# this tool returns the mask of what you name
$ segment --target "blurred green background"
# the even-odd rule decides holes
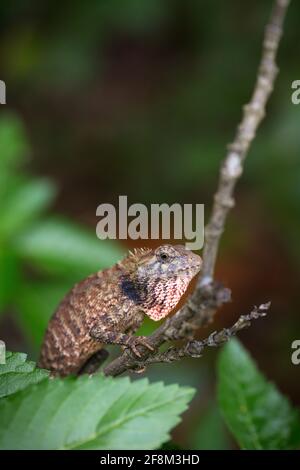
[[[119,195],[128,195],[129,203],[205,203],[207,217],[218,178],[218,168],[241,115],[241,109],[250,97],[260,56],[263,30],[273,2],[257,0],[250,2],[210,0],[117,0],[42,2],[35,0],[20,0],[0,3],[0,77],[7,85],[7,104],[0,107],[0,335],[9,350],[25,351],[35,359],[49,317],[64,294],[75,282],[97,269],[112,265],[131,246],[143,246],[144,242],[123,244],[98,240],[95,235],[97,206],[103,202],[117,203]],[[299,107],[291,104],[291,82],[299,78],[299,4],[292,1],[279,54],[280,73],[267,113],[246,163],[245,173],[237,188],[237,205],[230,216],[218,260],[217,278],[233,290],[233,302],[218,313],[215,323],[199,333],[200,337],[219,327],[228,326],[254,305],[271,299],[273,308],[267,318],[259,321],[240,336],[264,372],[296,405],[300,405],[300,368],[291,364],[291,342],[300,338],[299,294],[300,224]],[[208,351],[202,359],[163,366],[154,366],[146,372],[150,379],[196,386],[199,392],[173,437],[182,446],[192,448],[229,448],[235,446],[226,432],[215,403],[215,362],[217,351]],[[150,322],[144,328],[148,333],[153,326]]]

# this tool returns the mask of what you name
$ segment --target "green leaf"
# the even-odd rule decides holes
[[[92,377],[85,376],[74,378],[47,380],[0,402],[0,449],[146,449],[155,449],[169,439],[169,432],[180,420],[179,416],[186,408],[194,393],[193,389],[175,385],[165,386],[161,383],[149,384],[148,380],[137,380],[131,383],[128,378],[117,379],[107,378],[100,374]]]
[[[17,187],[13,187],[11,191],[6,196],[2,204],[1,213],[1,226],[0,230],[1,236],[9,236],[13,237],[17,232],[21,230],[48,206],[53,199],[55,192],[54,187],[48,180],[28,180],[20,183]]]
[[[63,298],[72,286],[72,282],[61,281],[59,282],[45,282],[41,281],[31,282],[26,281],[18,290],[15,300],[15,304],[17,308],[18,323],[19,323],[29,341],[37,348],[39,347],[42,341],[49,319],[56,309],[59,303]]]
[[[257,369],[255,364],[246,350],[237,340],[231,340],[224,348],[219,357],[218,370],[218,394],[220,404],[226,423],[240,445],[244,449],[290,449],[300,444],[300,425],[299,412],[292,408],[287,398],[282,395],[273,384],[268,382],[265,378]]]
[[[15,248],[23,258],[30,261],[47,272],[64,275],[74,280],[78,280],[100,269],[110,266],[120,259],[122,252],[117,244],[108,240],[102,241],[97,239],[96,235],[86,230],[64,220],[60,219],[49,219],[40,222],[24,231],[15,241]]]
[[[29,385],[38,383],[48,377],[49,372],[45,370],[36,368],[35,363],[31,361],[26,361],[27,355],[23,353],[18,353],[6,352],[6,364],[0,364],[0,398],[13,394],[29,386]]]

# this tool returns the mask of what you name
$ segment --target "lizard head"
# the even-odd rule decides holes
[[[122,288],[124,293],[132,298],[151,319],[156,321],[165,317],[176,305],[186,290],[192,278],[200,271],[202,262],[200,256],[180,245],[163,245],[155,249],[138,249],[129,255],[128,260],[131,266],[130,274],[123,279]]]

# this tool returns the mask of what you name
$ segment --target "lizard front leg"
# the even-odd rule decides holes
[[[143,314],[140,316],[135,316],[135,319],[134,317],[131,323],[129,323],[129,324],[124,332],[127,335],[133,336],[142,324]],[[122,345],[120,349],[125,350],[127,346],[126,345]]]
[[[141,355],[136,346],[142,345],[152,351],[154,350],[152,346],[147,342],[147,337],[143,336],[135,336],[127,334],[121,332],[113,331],[103,327],[103,325],[95,325],[90,331],[90,336],[94,339],[102,343],[109,344],[113,344],[122,345],[130,348],[137,357],[141,357]]]

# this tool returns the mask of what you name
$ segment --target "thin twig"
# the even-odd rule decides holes
[[[220,170],[218,189],[214,197],[214,203],[210,220],[205,230],[205,244],[203,254],[203,265],[201,275],[199,281],[200,286],[212,280],[220,240],[225,224],[226,219],[229,211],[234,205],[233,193],[237,182],[243,171],[243,164],[249,150],[250,145],[255,137],[258,126],[265,115],[265,110],[267,101],[273,89],[274,84],[278,69],[275,61],[282,33],[283,24],[287,8],[289,4],[289,0],[276,0],[271,15],[270,20],[265,29],[265,33],[263,41],[262,56],[258,71],[255,87],[250,102],[244,108],[242,120],[237,129],[235,139],[228,147],[228,152]]]
[[[143,361],[138,365],[142,368],[149,364],[158,363],[168,363],[180,360],[187,357],[198,358],[202,356],[202,353],[205,347],[216,347],[220,346],[234,336],[240,331],[250,326],[253,320],[266,316],[268,310],[271,304],[270,302],[262,304],[258,307],[254,307],[250,314],[240,316],[236,323],[231,328],[225,328],[218,332],[211,333],[208,338],[200,341],[193,340],[188,342],[185,346],[179,348],[171,347],[166,351],[161,353],[156,353]]]
[[[236,184],[242,173],[244,161],[248,153],[250,145],[255,137],[256,131],[265,113],[266,104],[273,88],[278,69],[275,60],[282,32],[282,27],[289,0],[275,0],[269,23],[266,27],[263,43],[262,56],[253,93],[249,104],[245,106],[242,120],[237,129],[233,143],[229,145],[226,157],[221,167],[218,189],[214,197],[214,202],[210,219],[205,231],[205,242],[203,254],[203,267],[195,290],[186,303],[174,316],[169,319],[151,335],[146,340],[156,349],[167,340],[193,337],[195,330],[207,323],[212,319],[216,311],[221,305],[230,300],[230,290],[224,288],[213,281],[214,269],[221,236],[224,230],[226,219],[229,211],[234,205],[233,195]],[[139,347],[142,359],[137,359],[128,349],[119,357],[106,366],[104,370],[105,374],[115,376],[121,374],[127,370],[136,368],[139,364],[150,356],[150,352],[143,347]]]

